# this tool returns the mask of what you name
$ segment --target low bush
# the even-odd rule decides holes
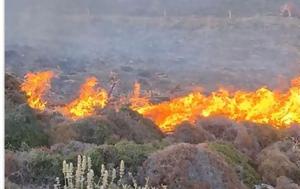
[[[47,148],[40,148],[38,149],[33,149],[27,152],[25,151],[21,152],[19,151],[14,153],[7,151],[6,156],[10,153],[10,162],[7,158],[7,163],[14,163],[14,166],[11,166],[11,171],[7,172],[6,177],[12,182],[23,186],[34,185],[46,185],[54,182],[55,176],[59,174],[61,169],[61,162],[63,158],[60,154],[51,154]]]
[[[257,184],[259,183],[261,179],[260,178],[258,174],[252,166],[249,158],[237,150],[232,144],[228,143],[216,142],[212,142],[214,143],[209,143],[209,148],[216,151],[217,152],[225,159],[228,164],[234,167],[237,173],[240,178],[245,184],[251,188],[252,188]]]
[[[60,175],[60,171],[62,167],[61,164],[63,157],[57,154],[50,154],[46,151],[35,150],[31,152],[31,157],[28,162],[28,168],[29,178],[33,184],[34,183],[41,184],[54,182],[55,176],[56,175]]]
[[[139,166],[143,165],[142,164],[147,158],[150,154],[164,147],[166,144],[149,143],[145,144],[137,144],[133,142],[123,141],[120,142],[114,145],[102,145],[90,150],[87,154],[89,155],[94,163],[93,164],[93,170],[94,168],[96,174],[99,174],[99,168],[103,163],[107,164],[112,167],[116,166],[121,160],[125,161],[128,168],[130,172],[136,172]]]
[[[63,164],[62,172],[64,176],[63,182],[61,183],[59,177],[56,178],[56,182],[54,185],[54,189],[81,189],[85,188],[90,189],[96,188],[103,189],[154,189],[156,188],[148,186],[148,179],[146,179],[146,184],[143,186],[138,186],[136,181],[131,172],[127,172],[125,168],[125,164],[123,160],[121,160],[118,168],[107,169],[107,168],[103,163],[101,166],[101,171],[97,178],[92,168],[92,161],[90,157],[84,156],[79,155],[77,159],[77,166],[75,167],[73,163],[67,163],[64,159]],[[158,188],[166,189],[166,186],[162,186]]]
[[[112,129],[109,124],[109,123],[102,119],[98,119],[89,118],[82,120],[75,123],[71,125],[75,129],[77,129],[78,137],[79,140],[83,142],[90,143],[99,144],[97,145],[103,144],[109,139],[112,134]]]
[[[114,144],[122,140],[131,140],[139,144],[146,143],[156,140],[162,139],[163,135],[154,123],[149,120],[144,118],[140,115],[133,111],[128,109],[123,109],[118,112],[110,109],[105,109],[103,113],[104,116],[94,116],[81,120],[74,122],[69,123],[71,127],[72,127],[76,130],[77,136],[76,140],[87,143],[91,143],[99,145],[104,144]]]
[[[178,144],[172,145],[165,148],[150,155],[144,163],[138,174],[139,182],[143,184],[143,178],[149,178],[149,184],[153,186],[159,186],[164,184],[171,188],[206,189],[212,188],[221,189],[245,189],[244,185],[242,184],[232,166],[225,162],[225,160],[215,152],[207,147],[209,144],[203,143],[195,145],[195,144],[180,143]]]
[[[270,145],[265,148],[258,154],[257,159],[258,167],[258,171],[262,176],[264,182],[269,183],[275,186],[277,177],[284,176],[292,180],[296,183],[300,185],[300,168],[298,164],[300,160],[300,151],[296,141],[296,144],[293,140],[287,139],[282,141],[276,142]]]
[[[10,179],[11,182],[22,185],[33,185],[50,184],[55,181],[55,176],[63,177],[60,173],[63,168],[61,162],[63,159],[75,164],[76,156],[81,153],[90,156],[93,163],[92,168],[96,175],[100,175],[102,163],[106,165],[107,169],[112,169],[118,167],[120,161],[122,160],[126,161],[127,172],[136,172],[148,156],[155,151],[162,148],[167,144],[158,141],[153,143],[143,144],[137,144],[133,142],[123,141],[113,145],[101,145],[97,146],[92,144],[84,143],[76,141],[73,141],[67,144],[56,144],[49,149],[47,148],[37,148],[26,151],[7,151],[6,157],[7,159],[7,163],[12,163],[17,166],[13,166],[8,167],[6,176]]]
[[[26,144],[30,147],[34,147],[48,145],[48,137],[41,128],[38,120],[32,109],[25,104],[17,105],[11,103],[8,98],[5,102],[5,112],[6,110],[5,119],[5,148],[8,149],[15,150],[20,149],[22,145]]]

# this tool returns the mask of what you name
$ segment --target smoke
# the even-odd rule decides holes
[[[5,6],[6,57],[16,51],[17,56],[11,56],[6,59],[6,70],[19,73],[21,76],[30,69],[34,71],[46,68],[60,68],[70,81],[69,75],[75,72],[82,79],[87,75],[95,75],[105,82],[111,69],[118,72],[121,78],[123,90],[128,90],[135,80],[164,92],[168,91],[178,84],[185,90],[190,90],[196,86],[201,86],[208,91],[214,90],[220,86],[252,90],[263,85],[276,88],[300,73],[299,60],[300,56],[297,44],[299,19],[289,20],[277,17],[280,5],[286,1],[260,0],[245,1],[233,0],[190,0],[186,1],[176,0],[103,0],[99,1],[61,0],[42,1],[38,0],[8,0]],[[156,79],[156,73],[164,72],[168,78]],[[232,13],[232,20],[228,20],[227,16],[229,9]],[[131,68],[126,71],[119,69],[124,66]],[[145,75],[146,70],[151,74]]]

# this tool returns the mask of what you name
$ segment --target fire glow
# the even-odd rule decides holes
[[[147,106],[149,103],[149,99],[146,97],[142,97],[141,94],[141,87],[140,83],[136,82],[135,81],[133,88],[133,93],[129,101],[130,101],[131,107],[133,109],[139,108],[145,106]]]
[[[41,72],[38,72],[34,73],[30,72],[25,75],[25,79],[23,83],[21,85],[21,91],[22,91],[26,94],[27,98],[27,102],[30,107],[36,109],[41,110],[45,110],[47,102],[48,101],[43,100],[42,98],[46,91],[50,89],[50,84],[52,77],[53,79],[54,73],[51,71],[45,71]]]
[[[286,92],[277,91],[273,91],[265,87],[260,88],[252,92],[239,90],[234,92],[230,92],[224,88],[214,92],[209,95],[205,95],[200,92],[192,92],[184,96],[175,98],[156,104],[151,104],[149,98],[141,95],[141,87],[139,83],[135,82],[133,92],[129,100],[131,105],[130,107],[147,118],[151,119],[162,131],[167,133],[174,131],[177,125],[185,121],[193,122],[204,117],[215,116],[223,116],[236,121],[249,121],[260,124],[267,124],[277,128],[284,128],[294,124],[300,124],[300,77],[291,81],[291,86]],[[79,93],[78,97],[71,102],[57,108],[63,115],[74,120],[87,117],[95,114],[97,109],[103,109],[108,103],[108,94],[106,90],[97,87],[98,82],[95,77],[89,77],[81,87]],[[27,97],[27,101],[30,107],[40,110],[45,110],[47,103],[42,97],[46,91],[50,89],[50,81],[55,74],[51,71],[31,73],[26,74],[25,79],[21,86],[21,90],[25,92]]]
[[[106,91],[102,89],[95,89],[96,86],[98,82],[96,78],[94,77],[90,77],[86,79],[85,83],[81,86],[78,98],[77,98],[68,104],[61,108],[59,108],[59,111],[64,115],[74,120],[85,117],[90,116],[94,114],[97,108],[103,108],[106,104],[108,99],[108,95]]]
[[[151,104],[149,103],[139,107],[135,106],[132,106],[133,109],[156,123],[163,132],[172,132],[178,124],[184,121],[194,122],[201,117],[216,116],[223,116],[236,121],[249,121],[261,124],[268,124],[278,128],[282,128],[287,127],[292,124],[300,124],[300,78],[292,80],[290,89],[285,92],[275,92],[263,87],[253,92],[239,91],[232,93],[225,89],[221,89],[208,96],[203,95],[201,92],[193,92],[185,96],[175,98],[169,101],[158,104]]]

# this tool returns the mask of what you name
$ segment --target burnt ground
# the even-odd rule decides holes
[[[300,67],[300,36],[299,32],[300,18],[288,18],[279,16],[279,7],[287,1],[279,0],[255,0],[244,2],[233,0],[222,1],[218,0],[200,1],[189,0],[185,2],[165,0],[153,2],[132,0],[126,2],[117,0],[111,1],[106,0],[97,2],[90,1],[82,2],[61,1],[42,2],[30,0],[31,4],[24,0],[18,1],[13,0],[6,3],[6,49],[5,53],[6,61],[6,71],[16,73],[20,78],[27,72],[48,69],[54,70],[61,75],[53,81],[53,90],[57,95],[70,96],[76,91],[86,76],[94,75],[100,79],[104,87],[108,87],[109,73],[113,71],[117,72],[121,80],[118,89],[120,93],[128,92],[135,80],[139,80],[144,88],[155,90],[168,96],[176,90],[185,92],[200,87],[208,92],[222,86],[232,89],[241,89],[252,90],[263,85],[278,89],[286,89],[292,77],[299,75]],[[232,19],[228,19],[228,11],[231,11]],[[295,0],[295,6],[299,6]]]
[[[108,87],[109,75],[111,71],[117,72],[121,81],[118,87],[119,93],[125,93],[131,90],[132,83],[137,80],[141,83],[144,89],[152,89],[168,95],[175,91],[188,91],[201,86],[205,91],[210,91],[222,86],[232,89],[239,89],[252,90],[265,85],[271,88],[284,89],[288,87],[290,79],[298,75],[300,70],[300,47],[297,41],[300,39],[299,31],[300,19],[275,16],[256,16],[239,18],[235,17],[231,19],[226,18],[202,17],[189,16],[185,17],[163,17],[159,18],[137,17],[105,16],[91,18],[88,24],[86,19],[62,18],[71,25],[79,24],[84,26],[84,31],[75,31],[71,34],[63,33],[50,38],[50,32],[41,39],[34,39],[33,43],[7,44],[5,53],[6,61],[6,71],[15,73],[22,78],[26,72],[50,69],[56,71],[60,76],[53,81],[53,91],[57,94],[64,96],[69,96],[75,92],[86,76],[94,75],[99,79],[104,87]]]

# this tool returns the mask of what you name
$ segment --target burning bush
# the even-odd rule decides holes
[[[232,92],[226,89],[220,89],[207,96],[198,91],[192,92],[184,96],[178,97],[156,104],[152,104],[148,98],[141,96],[139,83],[135,83],[133,94],[130,99],[131,108],[146,117],[152,120],[160,129],[163,133],[173,132],[178,124],[187,121],[194,123],[201,118],[212,116],[223,116],[236,121],[250,121],[259,124],[269,124],[277,128],[284,128],[288,127],[292,124],[300,123],[300,112],[298,111],[299,101],[299,87],[298,83],[299,77],[291,81],[291,86],[288,91],[284,92],[273,91],[263,86],[255,91],[245,91],[239,90]],[[98,80],[94,77],[89,77],[81,87],[79,97],[70,102],[62,106],[55,107],[57,111],[74,120],[88,117],[96,114],[96,109],[102,109],[108,104],[109,96],[105,89],[96,88]],[[52,71],[42,71],[44,72],[26,73],[25,80],[21,85],[21,90],[26,93],[28,105],[34,109],[45,110],[47,102],[42,97],[46,91],[50,88],[50,82],[54,74]]]
[[[43,72],[38,72],[34,73],[30,72],[25,75],[25,80],[20,86],[22,91],[26,94],[27,98],[28,105],[32,108],[40,110],[45,110],[47,102],[42,98],[45,92],[50,89],[50,84],[51,80],[54,75],[54,72],[50,71],[41,71]]]
[[[23,145],[27,145],[30,147],[46,145],[48,144],[48,140],[46,135],[40,126],[43,125],[39,121],[36,114],[34,112],[26,103],[25,96],[20,90],[20,83],[16,77],[12,75],[6,74],[5,77],[5,148],[14,150],[18,149]]]
[[[171,99],[171,100],[157,104],[145,103],[139,106],[134,105],[132,108],[147,117],[153,120],[160,128],[164,132],[172,132],[178,124],[184,121],[188,121],[193,123],[200,118],[212,116],[224,116],[232,120],[241,121],[249,121],[260,124],[269,124],[278,128],[284,128],[288,127],[292,124],[300,123],[300,113],[298,107],[300,103],[299,98],[300,95],[298,82],[299,78],[295,78],[291,83],[291,86],[288,91],[284,92],[273,91],[264,87],[262,87],[252,92],[239,90],[232,92],[225,89],[220,89],[207,96],[199,92],[192,92],[184,96]],[[144,99],[141,96],[140,99]]]
[[[80,89],[78,98],[75,99],[69,103],[59,109],[60,112],[74,120],[90,116],[94,114],[97,108],[103,108],[106,104],[108,99],[108,95],[106,91],[102,89],[98,89],[96,88],[98,81],[95,77],[91,77],[87,78],[84,84],[83,83]]]

